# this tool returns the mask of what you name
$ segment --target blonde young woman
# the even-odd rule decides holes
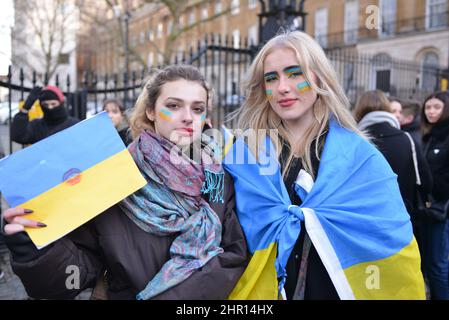
[[[10,208],[4,213],[6,242],[12,253],[12,264],[14,272],[20,277],[29,295],[34,298],[66,299],[75,297],[82,290],[92,287],[106,275],[107,284],[106,297],[112,299],[225,299],[242,273],[246,264],[247,252],[244,236],[234,212],[235,203],[232,183],[224,173],[216,155],[202,147],[194,151],[199,154],[201,161],[195,161],[180,150],[198,141],[213,143],[202,133],[211,92],[199,70],[190,66],[169,66],[154,73],[153,77],[146,82],[131,118],[131,128],[134,140],[128,148],[140,171],[147,181],[147,185],[68,235],[42,250],[37,250],[24,231],[24,227],[46,227],[40,223],[26,219],[27,210],[20,208]],[[79,288],[65,287],[67,266],[78,266],[80,278]]]
[[[283,297],[289,299],[424,298],[424,289],[419,262],[419,254],[413,236],[410,221],[401,198],[395,175],[385,160],[356,127],[356,123],[349,112],[349,103],[339,83],[335,72],[320,46],[307,34],[296,31],[276,36],[265,44],[254,60],[244,85],[246,100],[236,114],[239,130],[278,130],[278,137],[269,136],[271,144],[276,150],[275,158],[279,161],[279,170],[270,178],[255,174],[251,165],[234,163],[225,158],[225,168],[234,177],[237,203],[237,212],[248,242],[248,246],[253,257],[245,273],[231,296],[237,298],[272,298]],[[383,276],[388,277],[398,272],[383,265],[394,255],[404,273],[380,290],[367,290],[365,285],[366,273],[360,267],[367,261],[383,266]],[[267,285],[269,277],[260,276],[271,267],[259,270],[260,261],[271,261],[268,257],[261,260],[261,256],[273,249],[278,250],[270,256],[274,258],[278,286]],[[231,149],[235,154],[243,144],[257,158],[268,150],[259,143],[251,144],[248,133],[242,145],[238,138]],[[265,294],[253,290],[255,282],[266,289]]]

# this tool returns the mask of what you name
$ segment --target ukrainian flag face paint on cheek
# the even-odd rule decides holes
[[[204,113],[201,117],[201,126],[204,126],[206,122],[206,116]]]
[[[311,88],[308,82],[306,81],[299,83],[296,85],[297,90],[301,93],[303,93],[311,90]]]
[[[273,94],[271,89],[267,89],[266,92],[266,93],[268,100],[271,100],[273,98]]]
[[[172,120],[172,113],[170,111],[163,109],[158,113],[160,118],[165,121],[171,122]]]

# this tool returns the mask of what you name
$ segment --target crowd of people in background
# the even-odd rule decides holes
[[[341,100],[322,100],[318,86],[327,80],[332,84],[318,69],[327,70],[323,65],[315,69],[310,82],[304,80],[300,93],[308,99],[311,110],[297,116],[303,119],[310,115],[310,133],[298,122],[273,104],[272,110],[267,103],[266,119],[281,119],[302,135],[309,134],[306,144],[295,149],[289,135],[285,134],[282,167],[287,168],[286,180],[293,182],[300,168],[310,169],[316,175],[320,149],[313,146],[326,137],[331,113],[340,115],[339,119],[347,120],[345,127],[368,137],[385,158],[396,175],[402,199],[409,214],[421,256],[422,270],[431,299],[449,300],[449,221],[447,214],[449,203],[449,91],[430,94],[423,102],[389,96],[378,90],[363,92],[353,109],[353,118],[348,117],[343,107],[331,104]],[[119,99],[106,99],[103,105],[124,144],[129,145],[138,138],[142,139],[141,131],[131,134],[130,123],[151,123],[152,129],[163,137],[166,129],[171,130],[158,108],[166,108],[171,115],[179,111],[175,105],[181,100],[190,98],[188,90],[181,90],[172,94],[180,96],[178,100],[158,106],[156,99],[165,98],[163,89],[179,80],[189,90],[197,90],[201,104],[194,119],[189,120],[203,126],[208,108],[209,90],[202,76],[193,69],[171,67],[158,74],[163,84],[155,89],[155,81],[147,83],[143,94],[147,100],[150,91],[157,89],[154,105],[141,107],[140,119],[128,119],[127,111]],[[35,87],[11,123],[11,139],[20,144],[32,144],[73,125],[80,121],[68,115],[63,93],[56,86]],[[213,268],[202,274],[217,277],[217,283],[226,278],[223,267],[235,272],[231,279],[234,284],[245,266],[246,255],[242,232],[228,206],[234,202],[233,189],[226,190],[226,202],[220,205],[200,200],[199,183],[195,189],[199,193],[192,197],[185,195],[180,209],[192,206],[194,202],[206,208],[205,219],[217,224],[218,218],[230,228],[223,231],[223,239],[216,234],[217,249],[209,252]],[[269,102],[277,89],[273,86],[286,75],[285,92],[291,89],[288,82],[304,76],[292,49],[280,49],[274,45],[272,51],[267,51],[262,61],[270,73],[256,83],[265,82],[265,90],[254,91],[254,101],[246,102],[246,108],[253,102],[255,107],[265,93]],[[146,233],[153,234],[153,241],[159,241],[164,249],[156,255],[161,259],[150,271],[144,271],[152,276],[156,275],[166,259],[165,255],[174,240],[166,241],[159,233],[147,230],[144,234],[131,221],[138,220],[139,202],[137,198],[135,202],[113,207],[108,221],[101,217],[102,224],[121,225],[133,237],[141,237],[152,246]],[[324,292],[306,290],[305,295],[330,298],[338,298],[318,256],[312,247],[311,260],[323,273],[312,278],[312,272],[308,276],[308,281],[322,282]],[[166,297],[185,297],[186,288],[193,283],[208,284],[200,277],[195,277],[178,290],[167,290]],[[85,269],[91,268],[94,275],[103,271],[103,261],[86,254],[91,260]],[[49,264],[42,264],[41,269],[35,269],[32,273],[36,279],[28,279],[26,267],[17,269],[33,284],[43,270],[52,270]],[[69,253],[61,246],[47,250],[47,255],[56,261]],[[43,118],[30,120],[28,112],[38,100],[43,112]],[[8,246],[13,251],[26,241],[29,246],[29,239],[9,236]],[[223,299],[231,289],[224,280],[221,293],[210,288],[205,292]],[[17,264],[26,264],[39,254],[29,247],[25,262],[16,251]],[[157,282],[158,291],[143,290],[143,298],[156,296],[166,289],[164,283]],[[144,148],[144,142],[162,148],[164,144],[157,135],[153,135],[140,142]],[[287,296],[293,296],[297,278],[286,282]],[[263,111],[248,111],[242,118],[251,122],[255,114]],[[447,215],[441,219],[437,219],[431,214],[431,210],[440,210]],[[300,266],[290,259],[287,266],[297,274]],[[124,287],[120,294],[129,299],[135,292]],[[81,240],[68,238],[84,254]],[[289,65],[272,58],[274,53],[284,56]],[[147,278],[136,277],[133,281],[140,286],[147,283]],[[93,239],[90,228],[85,228],[87,241]],[[226,261],[225,256],[235,251],[234,261]],[[300,161],[295,156],[296,152],[307,155]],[[131,218],[123,223],[124,211]],[[169,209],[169,199],[160,202]],[[119,287],[124,280],[117,278],[115,284]],[[89,242],[97,250],[101,244]],[[141,170],[147,174],[147,169],[143,162]],[[297,240],[302,247],[305,239],[301,238]],[[182,282],[178,274],[169,274]],[[224,254],[217,246],[221,244],[225,250]],[[48,283],[55,283],[49,274]],[[293,250],[297,257],[303,252]],[[335,84],[335,92],[340,93],[339,87]],[[67,258],[75,260],[77,253]],[[125,248],[135,242],[122,244]],[[319,121],[315,126],[313,116]],[[297,170],[287,170],[294,165]],[[140,256],[135,259],[149,260]],[[154,185],[154,191],[161,187]],[[167,192],[175,192],[168,187]],[[143,193],[142,199],[149,196]],[[292,190],[288,190],[293,199]],[[238,247],[232,242],[239,242]],[[193,287],[187,290],[197,290]]]
[[[411,218],[415,237],[419,245],[422,261],[422,267],[432,299],[449,300],[449,221],[447,217],[449,205],[449,92],[437,92],[430,95],[421,103],[415,100],[392,97],[388,97],[382,92],[377,90],[363,93],[355,106],[354,115],[360,129],[366,131],[374,143],[385,157],[398,177],[398,182],[403,199]],[[436,219],[429,211],[441,208],[442,218]]]

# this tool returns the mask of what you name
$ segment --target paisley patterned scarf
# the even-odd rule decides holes
[[[209,194],[209,201],[223,203],[224,173],[219,161],[213,151],[219,150],[214,147],[210,148],[212,141],[210,137],[203,134],[202,141],[207,143],[209,147],[201,149],[201,163],[196,163],[188,157],[173,143],[147,129],[129,147],[130,152],[141,172],[147,181],[147,185],[125,199],[119,204],[127,216],[146,232],[159,236],[177,235],[170,247],[170,258],[136,298],[140,300],[147,300],[180,283],[186,279],[197,269],[205,265],[209,260],[224,251],[220,246],[221,240],[222,228],[220,220],[207,201],[202,198],[202,194]]]

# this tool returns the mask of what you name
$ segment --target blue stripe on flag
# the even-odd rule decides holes
[[[309,197],[302,206],[317,209],[317,216],[337,255],[343,269],[359,263],[383,259],[397,253],[411,242],[413,236],[409,217],[401,197],[396,176],[385,159],[376,148],[357,134],[339,126],[335,121],[330,121],[330,129],[322,155],[318,177],[313,188],[314,197]],[[342,188],[340,184],[355,186],[357,190],[349,187]],[[330,168],[339,168],[337,172]],[[338,177],[345,177],[342,182]],[[356,160],[350,157],[356,155]],[[327,199],[323,205],[323,199]]]
[[[70,170],[81,172],[116,154],[126,148],[105,111],[93,117],[55,134],[0,161],[0,176],[9,175],[13,178],[0,180],[0,190],[6,194],[18,194],[13,190],[21,190],[21,196],[14,196],[6,199],[10,206],[17,206],[62,183]],[[16,172],[24,171],[23,168],[33,168],[31,175],[36,178],[32,181],[28,175],[15,175]],[[81,158],[77,155],[80,149],[85,150],[85,154]],[[22,188],[25,184],[28,188]],[[58,153],[53,152],[58,149]],[[9,180],[6,184],[4,180]]]

